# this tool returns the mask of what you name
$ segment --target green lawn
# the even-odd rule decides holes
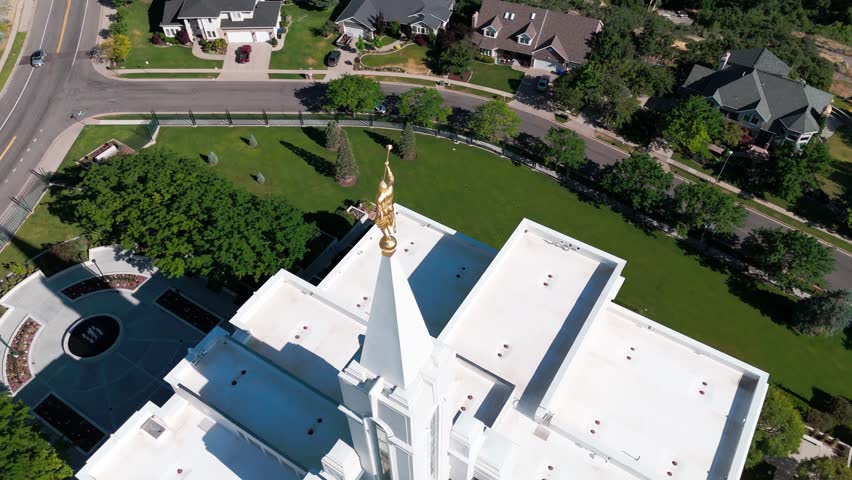
[[[214,79],[218,77],[219,73],[147,73],[137,73],[121,74],[120,78],[137,79],[210,79]]]
[[[397,51],[386,53],[368,54],[361,57],[361,61],[365,66],[376,67],[398,66],[411,73],[428,73],[428,69],[425,65],[425,62],[428,49],[414,44],[409,45]]]
[[[26,38],[27,32],[17,32],[9,53],[0,73],[0,91],[4,87],[14,68],[17,63]]]
[[[191,49],[177,45],[166,47],[155,46],[150,40],[153,32],[160,31],[159,25],[163,8],[163,0],[136,0],[127,7],[127,23],[130,27],[129,31],[132,47],[127,60],[121,66],[128,68],[222,68],[222,61],[200,59],[192,55]],[[174,39],[169,40],[174,43]]]
[[[426,86],[436,86],[438,80],[429,80],[416,78],[398,77],[387,75],[368,75],[364,76],[380,82],[392,82],[403,83]]]
[[[768,371],[773,382],[809,399],[817,388],[836,395],[852,396],[852,350],[843,346],[844,337],[824,338],[801,337],[782,324],[793,306],[788,298],[769,289],[741,285],[724,272],[706,266],[703,259],[684,251],[677,242],[661,234],[643,232],[607,208],[594,205],[545,177],[479,149],[428,136],[418,136],[419,157],[415,162],[395,161],[398,202],[499,249],[522,218],[527,217],[626,259],[625,282],[616,302]],[[256,194],[282,193],[304,211],[323,213],[336,210],[344,201],[373,197],[384,159],[383,143],[399,139],[396,131],[349,128],[348,133],[362,170],[356,187],[347,189],[337,186],[332,177],[334,156],[320,145],[320,130],[291,128],[174,128],[161,129],[158,146],[174,150],[198,163],[199,168],[210,168]],[[103,140],[121,133],[114,127],[87,127],[73,154],[84,153]],[[219,165],[208,167],[201,158],[212,150],[218,154]],[[252,150],[241,140],[253,133],[260,145]],[[260,186],[251,176],[260,170],[267,180]]]
[[[309,68],[320,69],[325,69],[323,62],[326,55],[335,48],[332,42],[336,39],[335,34],[325,38],[314,35],[313,29],[320,27],[330,18],[331,10],[321,11],[305,9],[295,4],[287,4],[282,9],[282,20],[288,16],[292,16],[292,22],[288,28],[282,50],[272,52],[269,69],[305,69]]]
[[[504,91],[514,94],[517,90],[524,76],[522,72],[515,71],[509,66],[499,65],[474,61],[471,67],[473,74],[470,80],[471,83]]]

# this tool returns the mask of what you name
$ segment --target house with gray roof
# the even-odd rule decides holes
[[[387,23],[397,21],[404,26],[408,26],[413,34],[422,34],[437,33],[440,29],[445,28],[451,16],[454,5],[454,0],[351,0],[335,21],[340,32],[355,37],[362,37],[371,38],[381,17]]]
[[[819,130],[820,117],[830,114],[832,95],[807,85],[804,81],[790,78],[791,68],[766,48],[756,48],[726,52],[716,70],[699,65],[694,66],[682,87],[685,93],[702,95],[718,107],[730,118],[735,120],[750,131],[757,144],[765,145],[772,141],[790,141],[800,145],[806,144]]]
[[[275,36],[281,24],[281,9],[282,1],[246,0],[166,0],[160,25],[167,37],[174,37],[180,29],[185,29],[193,39],[213,40],[223,38],[230,43],[266,42]]]
[[[574,66],[586,63],[592,37],[603,29],[603,23],[597,19],[498,0],[483,0],[479,11],[472,16],[472,26],[474,30],[473,40],[479,46],[481,54],[493,57],[500,63],[519,62],[522,66],[557,72],[561,72]]]

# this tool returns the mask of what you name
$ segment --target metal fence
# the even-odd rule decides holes
[[[21,226],[28,216],[32,212],[47,189],[49,185],[50,174],[46,172],[35,171],[31,171],[31,174],[17,196],[11,198],[12,203],[0,216],[0,244],[4,245],[11,240],[17,230]]]

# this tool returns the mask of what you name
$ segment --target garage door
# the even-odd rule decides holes
[[[345,24],[344,29],[344,33],[352,37],[361,37],[365,35],[365,33],[363,29],[355,27],[347,26]]]
[[[553,62],[542,60],[535,59],[534,64],[534,68],[548,70],[555,73],[559,71],[564,67],[558,62]]]
[[[270,36],[268,32],[256,32],[255,34],[256,42],[265,42],[269,40]]]
[[[229,43],[249,43],[253,42],[252,33],[248,31],[236,31],[232,32],[227,33]]]

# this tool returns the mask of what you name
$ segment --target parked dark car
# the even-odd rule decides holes
[[[42,66],[45,62],[46,58],[46,52],[42,49],[35,51],[31,56],[31,66],[35,68]]]
[[[243,45],[237,49],[236,54],[236,62],[241,64],[250,62],[251,46],[249,45]]]
[[[342,53],[338,50],[334,50],[329,53],[326,58],[326,62],[325,62],[328,67],[335,67],[338,63]]]
[[[549,78],[545,76],[540,76],[537,80],[537,85],[536,87],[538,91],[543,92],[547,91],[549,84]]]

